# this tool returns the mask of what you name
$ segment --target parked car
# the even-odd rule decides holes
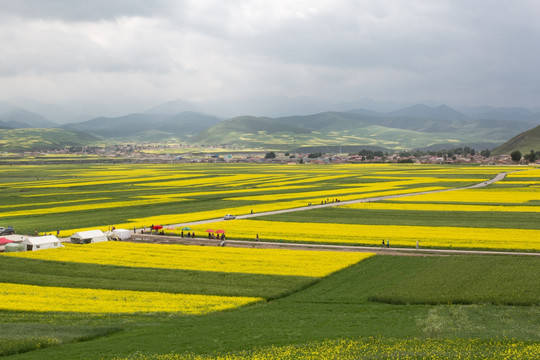
[[[12,226],[8,226],[7,228],[1,227],[0,228],[0,235],[10,235],[14,234],[14,230]]]
[[[224,220],[228,220],[235,219],[236,217],[236,216],[229,214],[228,214],[224,216]]]

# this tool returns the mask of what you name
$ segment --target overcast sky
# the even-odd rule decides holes
[[[380,101],[420,102],[428,100],[453,105],[480,105],[540,107],[540,1],[536,0],[272,0],[91,0],[0,0],[0,102],[27,99],[63,106],[71,105],[83,109],[102,105],[113,113],[140,111],[167,101],[179,99],[201,103],[220,100],[266,100],[280,96],[313,98],[331,102],[348,101],[367,97]]]

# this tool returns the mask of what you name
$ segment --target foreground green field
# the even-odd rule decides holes
[[[540,281],[536,275],[540,269],[539,260],[533,257],[471,256],[437,257],[375,256],[310,284],[285,297],[232,310],[204,315],[115,314],[51,313],[2,311],[0,320],[6,339],[19,339],[30,332],[45,346],[47,338],[53,346],[13,356],[18,359],[66,358],[75,359],[133,359],[220,358],[246,359],[263,358],[326,358],[321,354],[343,354],[342,358],[430,358],[451,359],[460,356],[465,359],[494,358],[536,359],[540,353]],[[81,342],[76,340],[91,338],[97,334],[104,336]],[[54,262],[41,264],[54,268],[59,265]],[[180,278],[179,283],[191,282]]]

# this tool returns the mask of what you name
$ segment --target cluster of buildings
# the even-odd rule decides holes
[[[60,159],[73,155],[80,157],[84,161],[97,162],[102,161],[125,162],[160,163],[272,163],[289,164],[307,163],[316,164],[341,163],[410,163],[433,164],[479,164],[502,165],[516,164],[508,154],[489,156],[479,153],[442,155],[439,151],[437,155],[402,152],[393,153],[378,151],[364,151],[352,154],[275,152],[275,156],[269,158],[265,149],[255,149],[248,150],[229,145],[213,145],[192,147],[192,145],[178,144],[174,145],[162,144],[125,144],[103,147],[75,147],[45,152],[24,153],[25,156],[49,162],[53,161],[55,155]],[[527,160],[521,159],[517,164],[528,164]],[[537,159],[536,164],[540,164]]]

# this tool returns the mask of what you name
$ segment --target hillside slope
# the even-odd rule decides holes
[[[518,121],[514,122],[498,120],[471,120],[442,106],[440,116],[434,116],[435,110],[431,110],[432,118],[426,114],[425,118],[406,116],[406,111],[402,114],[386,115],[373,112],[328,112],[304,116],[293,116],[277,118],[243,116],[226,120],[192,138],[191,142],[199,144],[231,144],[236,146],[257,147],[292,150],[300,146],[317,147],[348,145],[375,146],[393,149],[410,149],[445,144],[456,147],[462,144],[482,144],[481,148],[497,146],[513,135],[530,127],[528,123]]]
[[[505,143],[498,147],[493,150],[493,154],[497,155],[498,154],[511,153],[512,151],[519,150],[522,154],[526,154],[530,152],[530,150],[540,151],[540,125],[515,136],[511,139]]]
[[[0,151],[14,152],[33,151],[38,151],[60,149],[69,146],[76,146],[97,145],[101,140],[92,135],[60,129],[52,128],[42,129],[44,128],[25,128],[23,129],[12,129],[0,130]]]
[[[171,137],[182,139],[188,138],[220,122],[219,118],[213,116],[191,112],[184,112],[172,115],[162,114],[137,113],[115,118],[101,117],[82,122],[63,125],[62,128],[67,130],[84,132],[105,138],[123,138],[124,140],[135,139],[139,141],[152,140],[157,132],[162,140]]]

